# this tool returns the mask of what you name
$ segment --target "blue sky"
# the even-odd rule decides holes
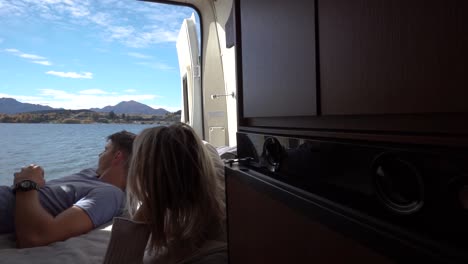
[[[134,100],[148,105],[154,108],[164,108],[170,111],[175,111],[181,109],[181,94],[179,70],[176,48],[176,41],[183,19],[190,17],[194,10],[188,7],[175,6],[130,0],[0,0],[0,97],[16,98],[19,102],[47,105],[57,108],[74,109],[83,109],[113,105],[123,101]]]

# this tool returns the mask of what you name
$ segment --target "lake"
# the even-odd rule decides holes
[[[126,130],[135,133],[140,133],[143,129],[156,125],[124,124],[12,124],[0,123],[0,185],[11,185],[13,180],[13,173],[17,171],[22,167],[33,163],[42,166],[45,172],[46,181],[52,179],[68,175],[79,171],[85,168],[96,167],[99,153],[104,149],[107,136],[114,133],[122,130]]]

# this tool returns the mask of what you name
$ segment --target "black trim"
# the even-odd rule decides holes
[[[463,149],[468,146],[468,137],[452,137],[454,136],[437,137],[433,135],[428,135],[408,134],[404,135],[400,134],[369,133],[369,132],[353,131],[317,130],[284,129],[278,128],[266,128],[258,127],[238,126],[238,132],[244,132],[260,134],[265,134],[283,136],[287,136],[304,138],[323,139],[331,139],[335,141],[359,141],[403,144],[412,145],[444,146]]]
[[[188,87],[187,78],[187,74],[185,74],[182,79],[183,97],[183,105],[184,109],[183,114],[184,112],[184,118],[183,122],[187,123],[190,122],[190,113],[188,95]]]
[[[233,0],[235,9],[235,20],[236,42],[235,46],[236,50],[236,69],[237,91],[237,122],[239,126],[243,125],[243,114],[244,116],[243,107],[243,80],[242,57],[242,40],[241,23],[240,4],[240,0]]]

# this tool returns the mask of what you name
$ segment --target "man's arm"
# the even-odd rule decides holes
[[[45,210],[40,203],[39,198],[39,193],[35,190],[23,192],[16,192],[15,224],[17,243],[17,247],[32,247],[48,245],[53,242],[59,241],[91,231],[93,227],[93,223],[87,214],[82,209],[75,206],[71,207],[54,217]],[[15,175],[15,182],[27,179],[37,182],[41,181],[39,177],[43,177],[43,172],[41,167],[31,165]]]

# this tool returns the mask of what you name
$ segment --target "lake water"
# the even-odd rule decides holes
[[[126,130],[135,133],[139,133],[144,129],[155,125],[123,124],[10,124],[0,123],[0,185],[11,185],[13,180],[13,173],[17,171],[22,167],[33,163],[42,166],[45,172],[46,180],[65,176],[79,171],[85,168],[96,167],[99,153],[104,149],[106,142],[106,136],[122,130]]]

